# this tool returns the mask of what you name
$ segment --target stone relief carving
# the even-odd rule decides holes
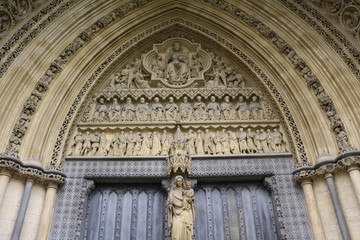
[[[149,98],[141,97],[135,104],[130,97],[126,97],[126,104],[123,100],[118,101],[118,97],[108,98],[102,95],[98,99],[94,98],[95,107],[92,106],[94,102],[89,102],[83,116],[80,121],[85,123],[90,122],[98,123],[105,122],[124,122],[128,121],[135,122],[144,122],[175,121],[205,121],[228,120],[275,120],[273,114],[267,114],[273,111],[271,105],[263,106],[266,101],[259,100],[259,96],[255,94],[245,97],[241,95],[238,101],[230,100],[230,95],[225,95],[224,100],[217,100],[214,95],[210,95],[210,101],[203,99],[201,95],[196,96],[196,101],[189,101],[187,96],[184,96],[182,101],[175,101],[173,95],[164,100],[160,101],[159,97]]]
[[[95,131],[80,131],[73,137],[68,154],[70,156],[169,156],[173,166],[177,166],[176,169],[184,164],[183,159],[185,156],[198,155],[246,154],[267,153],[279,153],[288,152],[288,144],[284,134],[278,127],[263,127],[265,125],[254,125],[251,127],[232,127],[215,129],[208,126],[196,130],[191,128],[184,133],[178,133],[179,129],[175,132],[165,129],[161,131],[142,130],[138,131],[133,130],[123,131],[105,131],[99,129]],[[345,138],[343,139],[344,147],[348,144]],[[19,138],[15,138],[11,141],[19,141]],[[176,156],[180,156],[178,160]]]
[[[210,49],[203,50],[199,43],[192,42],[184,38],[176,37],[155,45],[151,51],[146,50],[138,57],[130,61],[110,78],[108,88],[115,90],[126,88],[144,89],[151,88],[176,88],[195,87],[222,88],[245,88],[247,85],[246,80],[239,70],[234,68],[229,64],[223,61],[221,57],[215,54]]]
[[[258,67],[254,70],[261,76],[263,80],[269,87],[276,97],[285,112],[292,130],[294,132],[297,149],[300,155],[301,162],[307,162],[306,154],[299,134],[296,125],[293,120],[291,114],[288,110],[286,104],[282,99],[280,95],[271,83]],[[172,95],[178,99],[183,97],[183,93],[173,89],[168,89],[165,92],[154,89],[144,89],[140,91],[130,89],[128,90],[117,90],[116,92],[117,96],[126,96],[133,96],[136,100],[138,96],[143,93],[150,97],[157,95],[164,97]],[[236,92],[240,92],[247,96],[252,92],[254,93],[259,90],[253,89],[236,89],[220,88],[215,88],[210,90],[202,90],[201,94],[205,96],[213,94],[220,97],[226,94],[232,95]],[[70,126],[65,121],[58,136],[58,139],[54,150],[51,164],[56,166],[59,161],[60,153],[61,149],[59,144],[63,141],[64,137],[62,133]],[[67,119],[71,119],[83,95],[87,91],[89,84],[84,90],[83,89],[69,112]],[[172,21],[178,21],[192,28],[196,28],[207,34],[206,29],[202,27],[180,18],[171,20]],[[229,48],[242,58],[241,51],[233,46],[225,40],[215,34],[214,38],[218,41],[224,42]],[[193,89],[189,89],[186,95],[192,97],[198,95],[200,90]],[[269,105],[267,101],[263,99],[264,103],[266,107],[267,113],[272,113],[268,116],[274,116],[274,112],[269,109]],[[102,71],[102,69],[98,69],[94,75],[89,79],[89,83],[93,82],[97,77],[97,73]],[[254,64],[248,59],[243,59],[251,65]],[[131,43],[127,43],[121,48],[127,48]],[[114,53],[112,56],[116,57],[120,53]],[[107,91],[106,94],[112,94],[115,92]],[[131,41],[138,41],[137,36]],[[166,21],[165,25],[171,23]],[[143,34],[146,36],[147,32]],[[196,87],[194,83],[192,86]],[[111,59],[109,59],[110,63]]]
[[[358,27],[360,20],[360,8],[357,6],[351,6],[351,5],[346,7],[342,10],[341,17],[341,23],[345,26],[350,29],[354,29]]]

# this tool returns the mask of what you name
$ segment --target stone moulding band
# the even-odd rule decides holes
[[[32,164],[26,164],[17,158],[10,156],[0,156],[0,170],[7,170],[12,174],[17,175],[38,181],[38,182],[53,183],[61,185],[65,182],[66,175],[59,171],[50,170],[46,170],[39,166]]]
[[[360,167],[360,151],[352,151],[341,154],[334,158],[335,159],[326,160],[319,162],[313,166],[303,167],[297,168],[293,173],[295,181],[300,182],[306,180],[310,180],[318,178],[324,178],[326,174],[331,174],[342,171],[346,170],[353,167]]]

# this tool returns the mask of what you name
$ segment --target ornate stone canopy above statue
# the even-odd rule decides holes
[[[159,44],[154,44],[153,50],[147,53],[142,61],[145,70],[151,74],[150,85],[152,87],[158,87],[160,83],[169,88],[184,88],[196,83],[199,88],[205,86],[205,80],[204,73],[210,69],[212,61],[211,57],[201,48],[201,44],[191,42],[183,38],[171,38]]]

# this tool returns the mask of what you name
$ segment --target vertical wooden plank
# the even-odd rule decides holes
[[[147,192],[147,213],[146,230],[146,239],[151,240],[152,230],[152,222],[153,208],[154,198],[153,200],[154,192],[155,191],[148,189]]]
[[[129,219],[129,220],[131,223],[131,229],[130,227],[131,234],[131,238],[132,240],[136,240],[137,219],[136,214],[137,216],[138,201],[139,191],[139,187],[135,188],[133,188],[130,190],[132,193],[132,201],[131,216]]]
[[[260,225],[262,224],[260,221],[258,208],[256,196],[258,186],[254,184],[251,184],[250,191],[251,189],[251,195],[253,207],[254,216],[255,220],[255,225],[256,229],[257,239],[263,239],[263,235],[262,234]]]
[[[204,189],[202,188],[198,188],[195,199],[196,212],[195,221],[195,239],[198,240],[207,240],[208,238],[208,222],[207,220],[208,216],[206,204],[207,200],[206,197],[206,193]]]
[[[213,240],[214,238],[214,234],[213,227],[214,227],[213,223],[213,219],[212,202],[212,187],[207,186],[204,188],[206,191],[206,203],[207,215],[206,213],[207,218],[207,222],[208,230],[207,228],[208,234],[208,238],[209,240]]]
[[[136,219],[136,226],[134,226],[132,227],[136,229],[135,235],[135,239],[146,239],[147,225],[147,215],[148,201],[148,197],[146,192],[142,190],[138,196],[137,203],[136,215],[134,216]]]
[[[164,239],[166,234],[165,233],[164,228],[165,230],[165,198],[163,192],[160,190],[154,193],[153,207],[152,218],[152,238],[150,239]]]
[[[121,226],[122,208],[122,201],[124,193],[124,191],[122,190],[118,190],[116,191],[117,195],[117,200],[116,217],[116,223],[115,238],[116,240],[120,240],[121,233],[120,230]]]
[[[105,216],[104,235],[104,239],[107,240],[114,240],[115,238],[116,217],[117,201],[117,194],[112,188],[109,192],[108,197],[106,211]]]
[[[249,188],[248,187],[244,187],[242,190],[242,200],[244,211],[244,215],[246,235],[246,239],[257,239],[257,235],[255,225],[256,224],[254,220],[255,220],[255,216],[253,210],[253,206],[251,192]]]
[[[228,184],[224,185],[223,184],[220,188],[222,203],[222,208],[224,223],[224,239],[226,240],[230,240],[230,229],[229,216],[227,200],[227,190],[230,185]]]
[[[133,197],[132,199],[132,194],[128,189],[124,195],[123,199],[122,210],[121,224],[120,233],[120,239],[130,239],[131,233],[131,220]]]
[[[212,193],[212,203],[213,219],[214,239],[217,240],[221,240],[225,239],[224,234],[224,217],[222,207],[222,201],[220,189],[216,188],[213,188]]]
[[[256,191],[257,203],[260,223],[260,230],[262,234],[264,240],[271,240],[276,239],[276,229],[274,225],[274,219],[272,209],[271,199],[268,192],[264,189],[259,187]]]
[[[240,223],[239,216],[238,202],[237,199],[236,192],[232,187],[228,187],[226,195],[227,195],[227,209],[229,217],[229,231],[230,239],[233,240],[240,240],[240,236],[239,221]]]
[[[240,239],[242,239],[246,240],[245,219],[244,221],[244,207],[242,199],[242,191],[244,186],[242,184],[238,184],[240,185],[237,185],[235,189],[236,189],[237,208],[238,217],[239,221],[238,224],[240,236],[241,236]]]
[[[92,197],[94,200],[95,201],[91,201],[90,210],[89,208],[90,213],[89,216],[90,218],[89,223],[89,227],[87,230],[88,234],[87,235],[87,239],[91,240],[96,239],[98,238],[100,221],[101,210],[102,202],[102,197],[103,195],[101,191],[96,191]]]

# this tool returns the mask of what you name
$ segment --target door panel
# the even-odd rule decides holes
[[[276,228],[270,195],[260,182],[230,182],[228,183],[199,183],[196,189],[196,195],[195,204],[196,208],[195,231],[195,240],[221,240],[225,239],[238,240],[242,239],[267,240],[277,239]],[[162,190],[160,185],[136,184],[104,184],[98,186],[89,196],[84,234],[84,239],[95,240],[102,239],[107,240],[120,239],[124,240],[133,239],[153,239],[157,240],[167,239],[166,226],[166,193]]]

